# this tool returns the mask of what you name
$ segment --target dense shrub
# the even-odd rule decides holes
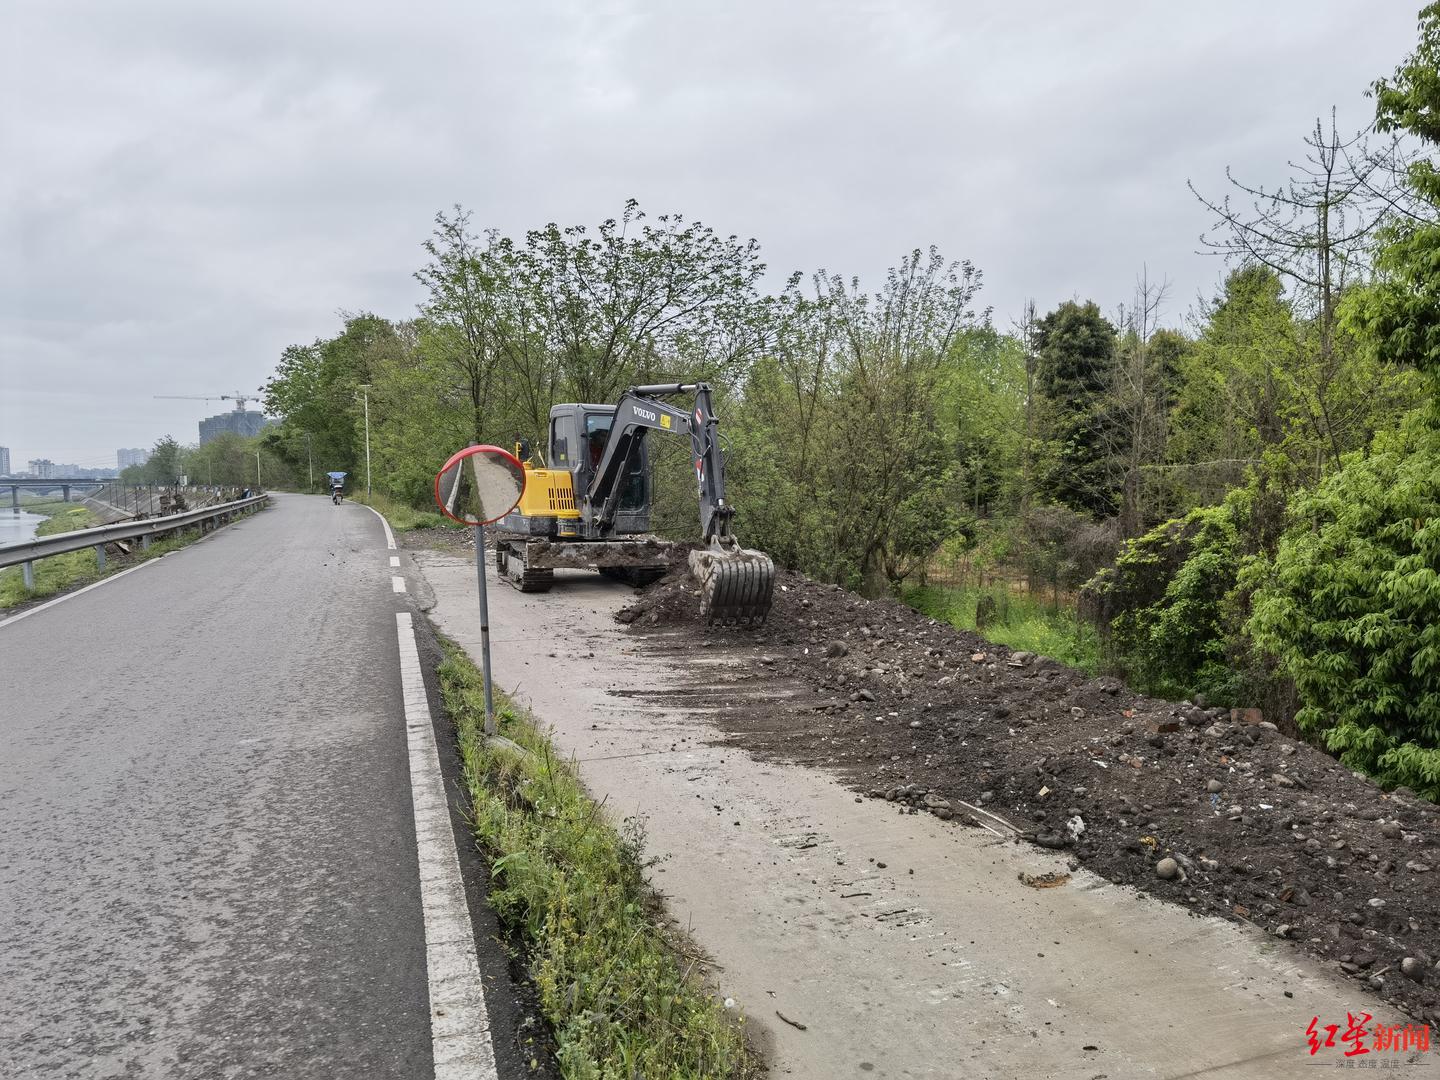
[[[1234,505],[1199,508],[1126,543],[1112,568],[1100,572],[1086,587],[1083,602],[1087,613],[1100,627],[1109,627],[1111,660],[1134,685],[1151,693],[1180,696],[1199,690],[1220,701],[1236,697],[1230,654],[1231,594],[1235,587],[1241,558],[1241,546]]]
[[[1272,562],[1256,567],[1257,589],[1248,629],[1258,644],[1274,653],[1294,678],[1303,705],[1295,719],[1303,731],[1318,733],[1346,765],[1374,774],[1385,785],[1406,785],[1432,799],[1440,798],[1440,432],[1419,425],[1406,437],[1368,457],[1354,456],[1338,471],[1292,504],[1290,522]]]
[[[1031,592],[1039,593],[1048,586],[1057,602],[1060,591],[1077,589],[1114,558],[1118,545],[1118,532],[1114,519],[1097,522],[1064,506],[1053,504],[1033,507],[1021,515],[1010,558],[1018,560],[1025,570]]]

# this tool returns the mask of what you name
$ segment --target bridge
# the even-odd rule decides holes
[[[111,481],[107,479],[83,478],[8,478],[0,478],[0,487],[8,487],[10,491],[12,509],[18,513],[19,509],[19,494],[21,490],[37,493],[62,491],[64,501],[71,501],[71,489],[100,489]]]

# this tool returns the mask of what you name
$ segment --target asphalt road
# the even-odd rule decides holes
[[[435,1072],[420,878],[396,618],[409,597],[395,592],[383,527],[369,509],[292,495],[266,511],[142,569],[0,629],[0,1077],[429,1077]]]

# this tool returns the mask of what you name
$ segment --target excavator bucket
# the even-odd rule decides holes
[[[701,613],[709,623],[731,624],[757,626],[763,623],[771,607],[775,573],[773,562],[764,552],[715,543],[708,548],[691,552],[689,558],[690,571],[700,585]]]

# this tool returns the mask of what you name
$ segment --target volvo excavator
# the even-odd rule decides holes
[[[632,386],[614,406],[571,403],[550,408],[548,463],[522,442],[516,450],[526,469],[526,486],[518,507],[495,524],[497,570],[523,592],[548,592],[558,568],[592,569],[639,586],[658,579],[668,569],[671,544],[649,533],[653,490],[647,440],[651,431],[689,439],[698,488],[702,546],[689,553],[689,569],[699,586],[701,615],[714,624],[760,625],[770,610],[774,583],[773,561],[763,552],[742,548],[731,529],[734,510],[726,498],[724,460],[708,384],[674,384]],[[667,399],[683,395],[694,397],[690,411],[674,407]]]

